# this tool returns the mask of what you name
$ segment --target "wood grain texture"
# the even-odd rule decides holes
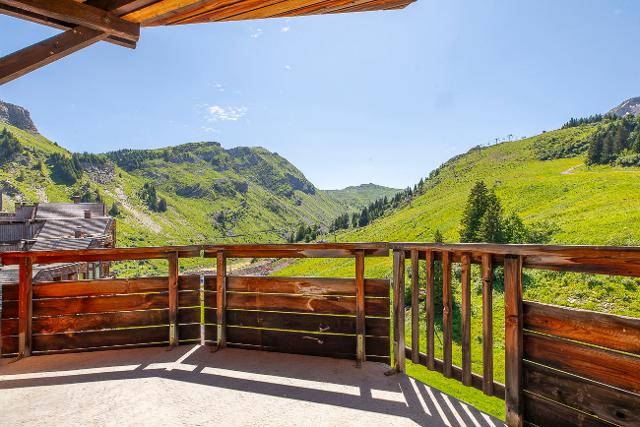
[[[126,311],[95,314],[85,314],[51,317],[33,318],[32,333],[35,334],[68,333],[133,327],[167,325],[169,324],[169,314],[168,309],[160,310]],[[179,324],[200,323],[200,307],[191,308],[179,308],[177,317]],[[2,336],[18,335],[18,319],[3,319],[1,325]]]
[[[356,359],[356,337],[352,336],[317,334],[306,332],[296,332],[261,329],[240,328],[228,326],[227,331],[227,339],[228,343],[250,345],[257,349],[268,351],[325,356]],[[389,355],[389,339],[385,337],[366,337],[366,346],[369,354],[385,356]]]
[[[217,318],[216,322],[217,326],[217,340],[218,348],[224,348],[226,345],[226,312],[228,304],[226,271],[227,267],[226,257],[223,251],[219,251],[216,255],[216,314]]]
[[[317,314],[289,313],[239,310],[228,309],[227,314],[227,322],[229,326],[236,326],[304,331],[320,333],[356,334],[356,318],[352,316],[337,316]],[[365,318],[366,336],[389,337],[390,329],[390,320],[383,318]]]
[[[630,427],[640,425],[640,394],[630,393],[573,375],[552,369],[527,361],[524,365],[524,387],[526,391],[538,395],[601,418],[617,425]]]
[[[414,364],[419,362],[420,335],[419,298],[419,255],[417,250],[415,250],[411,252],[411,321],[412,340],[411,344],[412,352],[411,359]]]
[[[227,290],[233,292],[287,293],[312,296],[319,295],[333,295],[356,296],[356,280],[349,278],[329,278],[262,276],[238,276],[228,275],[227,280]],[[364,283],[366,296],[389,297],[390,282],[386,279],[365,279]]]
[[[640,319],[610,314],[601,313],[585,310],[569,308],[534,302],[525,301],[523,305],[524,313],[524,327],[529,330],[561,337],[640,355]]]
[[[434,342],[435,314],[435,305],[434,301],[435,293],[435,288],[434,259],[434,255],[432,251],[427,251],[425,255],[426,267],[426,296],[425,303],[427,344],[427,361],[426,366],[432,370],[435,368]]]
[[[469,254],[462,254],[461,259],[461,326],[462,364],[463,376],[462,381],[464,385],[471,386],[471,296],[471,266]]]
[[[170,329],[169,334],[169,344],[173,347],[177,346],[179,342],[178,329],[178,287],[179,263],[177,253],[172,253],[167,257],[168,265],[168,271],[169,275],[168,280],[168,296],[169,318],[169,325]]]
[[[18,9],[55,19],[87,28],[135,42],[139,39],[140,32],[138,24],[121,19],[116,14],[88,5],[71,0],[0,0],[0,4],[11,6]]]
[[[121,311],[129,311],[153,309],[163,309],[168,308],[168,296],[166,292],[164,293],[136,294],[93,297],[65,298],[35,300],[33,303],[33,316],[38,317],[67,315],[110,312]],[[4,308],[2,314],[3,318],[11,318],[18,317],[18,306],[17,301],[8,301],[3,304]]]
[[[447,377],[451,377],[452,355],[453,318],[453,302],[451,277],[452,273],[451,254],[448,252],[442,252],[442,277],[443,307],[443,374]]]
[[[444,251],[453,252],[454,260],[457,261],[462,253],[472,253],[472,259],[474,263],[481,263],[481,253],[491,253],[494,263],[502,262],[506,255],[522,256],[523,260],[523,268],[529,268],[558,271],[567,271],[596,274],[603,274],[629,276],[640,276],[640,247],[587,246],[534,245],[474,244],[436,244],[414,243],[390,243],[389,248],[408,251],[414,249],[423,250],[432,250],[438,254]]]
[[[0,254],[0,258],[5,265],[14,265],[18,264],[21,258],[31,258],[34,264],[41,264],[65,262],[119,261],[128,260],[157,259],[166,259],[168,254],[176,252],[180,258],[200,257],[201,246],[163,246],[161,247],[119,248],[107,249],[102,248],[96,249],[39,251],[35,252],[6,252]]]
[[[524,395],[524,410],[527,415],[527,423],[532,423],[538,426],[569,426],[592,427],[607,427],[615,425],[604,420],[559,404],[555,402],[527,392]]]
[[[56,61],[81,49],[108,37],[108,34],[95,30],[78,26],[64,32],[0,58],[0,85],[16,79],[30,72]],[[18,264],[18,259],[12,259],[3,253],[2,260],[5,265],[14,264]]]
[[[18,323],[18,333],[19,347],[18,349],[19,357],[25,357],[31,355],[32,345],[32,317],[33,306],[32,297],[33,293],[32,282],[32,275],[33,271],[31,259],[26,258],[21,260],[19,267],[19,280]]]
[[[257,244],[204,246],[204,257],[215,257],[216,252],[223,251],[228,258],[353,258],[358,251],[364,250],[365,256],[384,257],[389,255],[388,245],[385,243],[312,243],[308,244],[275,244],[271,245]]]
[[[405,256],[404,251],[393,251],[393,323],[394,345],[394,370],[397,372],[405,372],[406,368],[405,359],[405,316],[404,293],[405,269]]]
[[[490,254],[482,254],[482,266],[481,270],[482,278],[482,321],[483,353],[483,392],[488,395],[493,395],[493,304],[492,300],[493,294],[493,271],[492,258]]]
[[[365,344],[365,318],[366,314],[365,297],[365,280],[364,276],[365,272],[365,258],[364,251],[361,251],[356,254],[355,261],[355,272],[356,294],[356,337],[357,343],[356,354],[356,358],[358,366],[365,362],[366,353]]]
[[[307,296],[283,294],[239,293],[228,292],[227,297],[227,307],[231,309],[250,309],[268,311],[295,312],[326,314],[356,315],[356,298],[345,296]],[[368,316],[389,317],[389,298],[365,298],[365,309]]]
[[[524,420],[523,416],[524,412],[522,397],[522,370],[523,348],[522,315],[522,259],[517,256],[506,256],[504,262],[504,287],[505,309],[505,382],[506,422],[509,427],[523,427]]]
[[[524,358],[531,361],[606,384],[637,393],[640,393],[640,357],[632,356],[588,345],[557,338],[531,333],[524,333]]]

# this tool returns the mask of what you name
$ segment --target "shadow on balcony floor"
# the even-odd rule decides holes
[[[12,364],[6,359],[0,360],[0,406],[3,410],[0,425],[74,425],[207,425],[218,423],[230,426],[401,426],[405,425],[444,426],[501,426],[501,422],[463,403],[405,375],[384,376],[387,365],[369,362],[361,369],[355,369],[354,361],[234,349],[226,349],[213,354],[207,347],[188,345],[169,352],[157,347],[29,357]]]

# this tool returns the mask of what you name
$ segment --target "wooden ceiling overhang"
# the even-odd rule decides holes
[[[0,58],[0,85],[5,83],[99,41],[104,41],[130,48],[135,48],[140,35],[140,27],[189,24],[312,15],[400,9],[416,0],[0,0],[0,13],[63,30],[60,34]]]

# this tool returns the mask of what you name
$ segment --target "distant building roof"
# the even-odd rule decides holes
[[[100,203],[45,203],[37,206],[36,219],[67,218],[83,218],[86,210],[91,211],[91,217],[101,217],[105,215],[104,204]]]
[[[100,217],[96,218],[67,218],[49,219],[45,220],[43,227],[35,237],[36,240],[45,239],[75,238],[75,231],[81,231],[82,237],[93,236],[102,236],[108,233],[113,223],[113,219],[109,217]]]

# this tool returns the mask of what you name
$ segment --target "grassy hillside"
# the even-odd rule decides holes
[[[125,150],[104,155],[87,155],[78,157],[80,173],[74,178],[70,178],[67,169],[72,168],[71,153],[39,135],[29,133],[8,125],[2,125],[20,142],[20,151],[1,158],[0,185],[6,206],[10,209],[15,201],[38,202],[70,201],[73,195],[81,195],[88,202],[98,197],[109,207],[115,203],[119,206],[118,225],[118,246],[129,246],[218,242],[283,242],[298,223],[326,225],[346,208],[326,193],[317,189],[287,160],[262,148],[243,147],[226,150],[217,143],[209,142],[195,143],[155,150]],[[142,195],[145,183],[155,186],[158,198],[167,201],[167,210],[161,213],[144,202]],[[62,173],[57,169],[64,162]]]
[[[361,209],[378,199],[386,197],[391,198],[400,190],[370,183],[356,186],[351,186],[338,190],[326,190],[326,192],[331,198],[339,203],[349,212],[356,211]]]
[[[477,180],[484,180],[488,186],[496,185],[496,192],[506,211],[518,213],[526,223],[545,221],[554,227],[552,243],[573,244],[636,245],[640,243],[640,201],[637,196],[640,186],[640,168],[625,168],[606,166],[586,167],[584,153],[587,140],[599,128],[596,123],[546,133],[523,140],[474,149],[449,161],[431,174],[424,184],[422,191],[409,202],[365,227],[349,230],[337,235],[338,241],[432,241],[437,228],[443,233],[445,241],[458,242],[462,214],[470,189]],[[640,317],[640,287],[637,279],[581,275],[577,274],[526,271],[523,296],[527,299]],[[503,405],[498,399],[491,399],[418,366],[409,365],[410,373],[495,415],[502,416]],[[277,275],[299,275],[354,276],[354,263],[348,260],[302,260],[280,270]],[[500,382],[504,377],[504,338],[503,327],[504,311],[500,269],[497,270],[498,279],[494,290],[495,348],[494,373]],[[481,281],[479,272],[474,266],[472,288],[472,335],[473,370],[481,374]],[[454,285],[454,363],[460,365],[460,288]],[[367,261],[366,272],[369,277],[391,277],[391,259],[372,259]],[[454,283],[459,283],[460,275],[459,267],[454,267]],[[441,330],[437,330],[436,346],[442,339]],[[426,345],[424,341],[420,344],[424,352]]]

